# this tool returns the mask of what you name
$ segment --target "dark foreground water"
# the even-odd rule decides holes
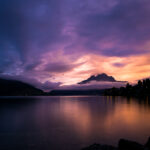
[[[135,140],[143,144],[147,139],[150,134],[150,105],[148,99],[144,101],[138,101],[134,99],[128,99],[120,97],[78,97],[65,97],[29,97],[28,98],[22,97],[18,98],[12,97],[8,98],[0,97],[0,150],[80,150],[81,147],[87,146],[96,142],[99,143],[116,145],[120,138],[126,138],[131,140]]]

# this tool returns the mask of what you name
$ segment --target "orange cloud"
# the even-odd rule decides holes
[[[66,73],[64,77],[58,77],[59,79],[61,78],[64,82],[64,84],[74,84],[84,79],[85,79],[91,75],[101,73],[107,73],[107,74],[115,77],[117,79],[116,80],[133,82],[139,79],[145,78],[150,76],[150,54],[146,55],[141,55],[126,57],[109,57],[97,55],[90,54],[88,55],[82,56],[82,57],[76,60],[76,64],[80,63],[82,64],[78,66],[72,70]],[[118,66],[113,64],[121,64]]]

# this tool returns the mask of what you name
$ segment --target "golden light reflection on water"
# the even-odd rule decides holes
[[[143,141],[150,135],[150,108],[148,105],[148,100],[144,103],[139,104],[136,100],[132,99],[126,100],[128,99],[116,97],[118,98],[109,97],[105,98],[96,97],[94,102],[87,97],[82,100],[78,100],[78,98],[72,97],[61,97],[60,102],[60,114],[64,119],[78,135],[81,139],[85,139],[90,138],[94,135],[94,136],[104,138],[108,138],[108,136],[110,136],[116,139],[116,140],[122,137],[127,137],[131,139],[135,139]]]
[[[92,117],[89,109],[88,108],[88,103],[84,103],[84,104],[80,102],[79,102],[76,100],[69,100],[65,99],[67,100],[61,100],[60,104],[61,106],[61,112],[64,118],[68,120],[66,121],[71,124],[79,135],[80,133],[83,136],[87,136],[89,131],[91,127],[91,122]]]
[[[129,99],[121,97],[108,97],[94,96],[88,97],[83,96],[69,97],[39,97],[34,100],[29,99],[28,102],[22,103],[20,99],[16,102],[12,103],[1,103],[0,110],[0,147],[3,146],[8,150],[17,145],[19,149],[23,149],[24,146],[34,145],[36,150],[39,147],[45,147],[48,149],[58,150],[59,149],[65,150],[67,149],[76,150],[80,148],[94,143],[108,144],[117,145],[119,138],[124,138],[137,141],[144,144],[147,139],[150,135],[150,102],[148,99],[142,100],[132,99],[134,98]],[[19,143],[24,142],[23,145]]]

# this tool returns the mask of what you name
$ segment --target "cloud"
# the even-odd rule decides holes
[[[44,83],[39,85],[39,89],[40,88],[45,91],[48,92],[54,89],[58,89],[62,83],[60,82],[50,82],[48,81]]]
[[[80,65],[81,64],[68,64],[64,62],[53,62],[55,63],[50,63],[46,65],[45,64],[44,71],[46,71],[54,73],[64,73],[72,70],[76,67]]]
[[[118,0],[118,4],[113,7],[109,9],[109,12],[99,12],[89,13],[85,15],[82,16],[82,18],[77,25],[76,32],[80,38],[84,41],[84,47],[90,51],[93,50],[94,52],[102,54],[108,56],[123,56],[134,55],[149,52],[149,49],[139,49],[139,46],[143,44],[148,41],[149,41],[150,23],[149,19],[150,10],[150,6],[148,1],[135,0],[131,1],[120,1]],[[104,45],[110,45],[111,44],[110,48]]]
[[[96,89],[105,89],[115,87],[121,87],[126,85],[126,82],[101,82],[93,81],[89,83],[82,85],[84,84],[80,85],[82,84],[77,84],[62,86],[61,86],[57,89],[66,90],[81,90]]]
[[[65,40],[65,34],[63,37],[62,32],[62,30],[64,25],[63,21],[63,17],[61,17],[61,12],[60,6],[61,2],[56,2],[53,0],[43,0],[45,1],[37,0],[21,0],[23,1],[16,0],[10,1],[12,0],[7,0],[5,1],[1,0],[0,3],[0,46],[0,56],[4,55],[4,59],[1,59],[1,63],[5,63],[7,58],[8,59],[12,56],[10,55],[15,55],[19,58],[16,58],[23,63],[23,65],[33,60],[40,59],[42,53],[55,50],[56,47],[59,47],[62,41]],[[10,59],[12,65],[16,60]]]
[[[116,77],[120,80],[127,80],[131,81],[138,78],[145,78],[149,73],[149,66],[150,62],[148,59],[150,52],[150,2],[147,0],[125,0],[127,1],[118,0],[60,0],[0,0],[0,75],[21,76],[25,79],[30,78],[35,79],[41,83],[50,82],[63,83],[61,85],[74,84],[81,80],[86,78],[90,75],[103,72]]]
[[[116,67],[120,67],[121,68],[125,66],[127,64],[119,63],[113,63],[112,65]]]
[[[136,56],[116,57],[112,56],[108,57],[109,56],[104,56],[92,54],[88,55],[86,55],[79,59],[77,62],[84,61],[85,63],[72,71],[69,72],[65,74],[66,78],[72,77],[71,78],[71,79],[65,81],[65,83],[70,84],[72,83],[73,84],[77,83],[88,78],[92,75],[103,73],[105,73],[108,75],[113,76],[116,80],[121,81],[127,81],[131,82],[144,78],[149,77],[150,72],[149,67],[150,69],[150,65],[149,60],[150,54],[137,56],[135,55]]]

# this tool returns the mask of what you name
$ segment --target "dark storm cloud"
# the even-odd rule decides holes
[[[149,1],[145,0],[144,1],[140,0],[124,1],[120,1],[118,0],[118,4],[111,9],[105,13],[88,13],[87,15],[83,16],[79,23],[77,30],[78,35],[86,39],[84,44],[86,48],[90,50],[92,49],[107,56],[113,55],[114,56],[120,56],[133,55],[139,53],[143,53],[147,51],[147,49],[139,49],[134,46],[142,44],[146,42],[150,39],[150,19],[149,21],[150,13],[150,5]],[[116,45],[110,48],[103,48],[103,44],[106,42],[108,45],[111,41],[116,42]],[[105,41],[103,42],[101,44],[101,41]]]
[[[39,64],[39,60],[41,59],[42,54],[48,51],[55,50],[61,43],[65,38],[62,34],[62,30],[64,25],[63,21],[63,17],[61,17],[61,2],[53,0],[0,0],[0,67],[0,71],[9,73],[13,70],[17,72],[18,67],[24,71],[32,70]]]
[[[67,72],[75,68],[76,67],[82,65],[80,63],[78,64],[74,64],[63,62],[57,62],[53,63],[50,63],[46,65],[45,66],[43,70],[46,71],[54,73],[60,73]]]
[[[38,51],[40,51],[40,52],[45,50],[47,45],[54,45],[57,41],[61,42],[61,32],[63,24],[63,22],[61,18],[61,14],[60,3],[58,3],[53,0],[1,0],[0,3],[0,35],[1,51],[8,51],[12,48],[20,54],[20,59],[22,59],[22,61],[27,58],[29,54],[32,54],[37,55]]]

